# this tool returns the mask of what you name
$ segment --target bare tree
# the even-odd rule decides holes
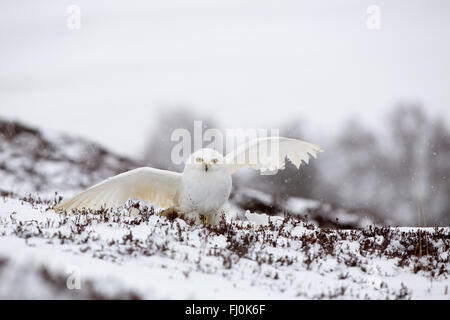
[[[365,207],[399,223],[415,225],[419,224],[417,212],[422,209],[430,225],[448,225],[450,202],[450,187],[449,183],[450,169],[450,133],[442,121],[431,122],[420,105],[399,105],[388,116],[382,135],[365,128],[361,122],[354,120],[349,121],[342,132],[327,150],[319,164],[320,177],[316,181],[318,193],[322,195],[326,201],[349,207]],[[423,225],[425,221],[421,218],[419,223]]]
[[[320,178],[316,180],[318,191],[326,201],[347,207],[369,207],[375,210],[380,210],[379,202],[385,190],[389,187],[386,182],[389,171],[386,158],[382,152],[376,134],[371,131],[360,122],[354,119],[350,119],[345,125],[343,131],[327,149],[320,162]]]
[[[450,138],[450,133],[441,119],[437,119],[434,123],[430,133],[429,143],[427,144],[428,148],[425,161],[429,166],[429,182],[427,195],[425,198],[425,215],[429,215],[429,224],[450,226]]]

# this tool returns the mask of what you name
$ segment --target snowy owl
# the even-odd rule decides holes
[[[213,223],[214,217],[228,200],[232,186],[232,174],[241,168],[246,167],[253,168],[262,172],[284,169],[287,157],[298,169],[304,161],[307,165],[311,154],[315,159],[318,153],[323,151],[321,147],[304,141],[279,137],[270,137],[253,140],[237,148],[224,157],[216,150],[205,148],[194,152],[185,163],[184,171],[180,173],[152,168],[140,168],[123,173],[108,179],[94,186],[56,207],[55,211],[66,211],[80,209],[88,209],[97,210],[102,207],[109,208],[117,208],[124,204],[130,199],[136,199],[143,200],[167,209],[161,215],[167,215],[172,212],[187,214],[199,218],[207,218],[202,222]],[[276,154],[269,157],[261,157],[259,149],[276,144]]]

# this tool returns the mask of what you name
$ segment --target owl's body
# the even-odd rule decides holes
[[[232,186],[232,174],[239,169],[246,166],[263,171],[271,171],[284,168],[286,158],[290,159],[293,164],[299,168],[302,162],[308,163],[310,155],[316,157],[317,153],[323,151],[319,146],[298,140],[277,137],[275,138],[265,138],[254,140],[238,148],[224,157],[216,150],[208,149],[201,149],[190,156],[186,163],[183,173],[147,168],[136,169],[111,178],[83,192],[71,199],[56,207],[54,211],[88,209],[97,210],[103,207],[111,208],[122,206],[128,199],[135,198],[153,203],[163,208],[197,217],[206,216],[208,220],[218,212],[228,200]],[[260,158],[261,149],[269,145],[271,149],[277,151],[270,157]]]
[[[209,171],[187,168],[183,171],[181,189],[178,195],[178,204],[177,209],[182,212],[196,212],[205,215],[211,215],[218,211],[228,200],[232,186],[232,177],[228,170],[209,170]]]

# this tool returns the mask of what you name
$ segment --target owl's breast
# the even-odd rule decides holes
[[[194,211],[201,214],[209,215],[217,211],[227,202],[231,192],[232,183],[232,179],[230,174],[226,172],[207,172],[200,171],[196,172],[185,172],[183,175],[183,179],[181,191],[179,197],[179,205],[181,209],[190,212]]]

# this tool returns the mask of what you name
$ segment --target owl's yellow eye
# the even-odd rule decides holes
[[[218,159],[213,159],[212,162],[213,164],[217,164],[218,163]]]
[[[203,158],[199,157],[197,159],[196,157],[196,162],[200,163],[203,162]]]

